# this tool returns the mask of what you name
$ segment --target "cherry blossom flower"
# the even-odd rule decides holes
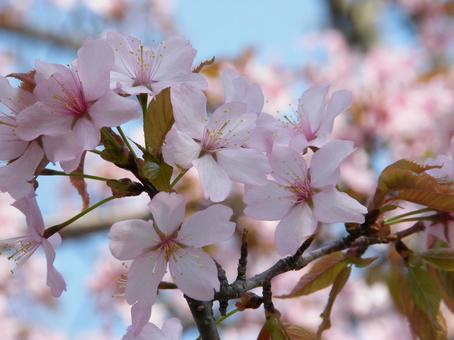
[[[55,257],[55,249],[61,242],[61,236],[57,233],[47,239],[43,236],[44,232],[44,222],[35,198],[34,193],[15,202],[12,205],[21,211],[26,216],[27,228],[28,232],[26,235],[12,238],[0,241],[0,249],[10,255],[8,259],[12,260],[19,266],[29,259],[39,247],[43,248],[46,257],[47,265],[47,283],[53,296],[59,297],[66,288],[66,284],[62,276],[55,268],[53,264]]]
[[[120,96],[110,89],[109,85],[111,68],[113,67],[114,57],[112,49],[104,40],[87,40],[78,52],[78,57],[73,66],[69,68],[59,65],[47,64],[43,62],[37,62],[36,69],[36,87],[34,93],[38,101],[21,112],[17,115],[17,135],[28,142],[42,136],[42,143],[47,157],[51,162],[59,161],[64,170],[68,172],[73,171],[79,164],[81,155],[84,151],[94,149],[100,142],[100,128],[105,127],[114,127],[139,117],[138,104],[134,101]]]
[[[30,141],[22,141],[16,134],[16,130],[17,124],[15,115],[35,102],[34,96],[30,93],[19,88],[13,88],[5,77],[0,77],[0,101],[11,113],[4,113],[0,120],[0,160],[8,161],[9,163],[0,168],[0,191],[9,193],[13,198],[19,199],[27,195],[34,191],[31,181],[35,174],[36,169],[43,160],[44,156],[44,152],[39,144],[36,140]]]
[[[275,233],[275,239],[278,253],[282,255],[294,253],[305,238],[314,232],[318,222],[328,223],[347,222],[362,223],[367,209],[362,205],[345,193],[339,191],[335,188],[340,176],[339,169],[340,163],[354,151],[351,141],[331,141],[314,153],[311,162],[311,166],[309,170],[304,159],[299,153],[289,148],[276,147],[270,157],[273,180],[262,186],[246,186],[246,190],[244,200],[247,205],[245,211],[246,215],[261,220],[280,220]]]
[[[266,176],[270,170],[267,157],[259,151],[244,147],[252,131],[255,127],[257,115],[246,113],[247,105],[240,102],[234,102],[226,103],[217,108],[212,115],[208,116],[206,110],[206,98],[202,92],[196,91],[191,87],[181,85],[171,93],[175,120],[175,124],[166,136],[166,140],[162,150],[165,161],[169,164],[187,169],[193,166],[197,169],[205,196],[215,202],[223,201],[230,192],[232,185],[232,180],[242,183],[256,185],[266,184]]]
[[[348,109],[351,105],[352,101],[352,96],[350,91],[344,90],[335,91],[328,101],[327,97],[329,86],[314,86],[305,91],[299,100],[297,115],[299,116],[299,122],[292,124],[295,134],[290,143],[291,147],[298,151],[302,151],[305,147],[310,146],[320,147],[327,143],[331,134],[336,116]]]
[[[123,338],[123,340],[180,340],[182,335],[182,331],[183,329],[180,321],[176,318],[172,318],[165,321],[161,329],[152,323],[147,323],[142,330],[138,336],[133,336],[132,332],[128,332]]]
[[[162,42],[155,48],[151,49],[143,46],[140,40],[132,37],[125,38],[120,33],[110,32],[107,35],[107,41],[114,50],[115,54],[115,64],[112,73],[111,83],[113,88],[123,93],[134,95],[145,93],[155,96],[163,89],[172,86],[177,83],[187,83],[201,89],[205,89],[207,85],[206,80],[199,74],[192,72],[192,66],[196,52],[188,41],[178,37],[172,37]]]
[[[154,221],[128,220],[116,223],[112,227],[109,234],[111,252],[118,260],[133,260],[129,270],[125,294],[127,302],[132,305],[132,332],[136,337],[149,319],[152,306],[157,296],[158,286],[166,271],[169,262],[170,273],[177,286],[189,297],[199,300],[207,301],[213,299],[215,290],[219,289],[219,284],[216,265],[212,258],[201,250],[202,247],[229,239],[235,230],[235,224],[229,220],[233,213],[231,209],[222,205],[215,205],[194,214],[182,225],[186,202],[183,196],[173,193],[159,192],[149,204]]]

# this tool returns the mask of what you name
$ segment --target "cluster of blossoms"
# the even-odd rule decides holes
[[[354,151],[353,142],[331,139],[334,119],[351,106],[351,93],[343,90],[330,93],[328,86],[316,86],[303,93],[296,113],[284,122],[262,111],[264,98],[259,86],[251,83],[232,70],[225,71],[221,77],[224,87],[224,103],[211,113],[207,113],[206,82],[202,75],[192,70],[195,51],[188,42],[179,38],[171,38],[153,48],[147,48],[137,39],[109,32],[104,39],[89,40],[79,49],[77,58],[69,67],[39,61],[32,72],[17,76],[24,82],[20,88],[13,88],[5,77],[0,79],[0,100],[7,111],[0,118],[0,158],[7,162],[0,170],[0,190],[9,193],[17,201],[13,204],[27,217],[28,232],[26,236],[3,241],[0,246],[13,252],[12,257],[22,264],[40,245],[45,250],[48,266],[48,284],[54,296],[59,296],[66,287],[63,279],[53,266],[55,247],[60,240],[57,231],[47,232],[36,202],[35,186],[37,178],[49,162],[56,163],[68,174],[79,168],[87,151],[92,151],[102,144],[102,129],[116,127],[140,117],[140,100],[144,95],[150,103],[165,89],[169,87],[174,123],[166,135],[162,148],[162,158],[178,174],[194,167],[197,171],[206,198],[214,202],[222,202],[228,197],[234,182],[244,184],[245,215],[256,219],[279,221],[275,235],[276,248],[280,255],[293,254],[307,237],[315,233],[318,223],[364,222],[365,207],[345,193],[338,190],[341,163]],[[211,301],[220,287],[216,262],[201,248],[230,239],[235,231],[235,223],[231,222],[232,209],[218,203],[195,213],[185,221],[186,201],[179,193],[161,192],[153,195],[150,204],[152,221],[130,220],[114,223],[109,234],[111,253],[120,261],[131,261],[126,284],[126,300],[131,306],[132,324],[125,338],[151,339],[156,332],[165,332],[148,323],[161,280],[166,272],[167,264],[175,284],[188,297],[202,301]]]

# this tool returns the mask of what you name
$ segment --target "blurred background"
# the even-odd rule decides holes
[[[196,64],[214,56],[217,62],[203,70],[209,81],[209,104],[213,107],[223,101],[223,90],[217,76],[225,67],[233,67],[262,87],[266,100],[264,111],[277,116],[293,115],[301,92],[312,84],[328,83],[335,89],[347,88],[353,92],[354,104],[351,110],[337,119],[334,133],[339,137],[353,140],[358,148],[342,168],[344,189],[364,202],[373,191],[377,175],[384,166],[402,157],[423,161],[441,154],[450,154],[450,140],[454,131],[454,0],[304,0],[218,1],[200,0],[0,0],[0,70],[2,75],[31,70],[36,60],[69,64],[85,38],[101,36],[110,29],[138,37],[147,45],[152,45],[171,35],[181,35],[189,39],[197,51]],[[0,340],[45,339],[120,339],[129,323],[129,308],[121,296],[121,277],[127,267],[110,256],[106,234],[111,223],[122,219],[147,216],[147,197],[142,197],[109,203],[63,231],[63,243],[57,253],[56,266],[66,278],[68,289],[59,300],[52,299],[45,284],[44,257],[35,256],[12,276],[6,258],[0,258]],[[324,334],[325,339],[412,339],[407,323],[392,299],[392,261],[397,261],[391,250],[377,246],[372,252],[381,258],[365,270],[356,270],[335,304],[331,329]],[[222,264],[231,280],[235,279],[241,229],[248,229],[250,236],[249,276],[262,271],[278,259],[273,244],[274,223],[258,223],[242,216],[241,189],[239,185],[226,202],[234,208],[238,227],[237,238],[209,250]],[[39,177],[38,200],[47,225],[58,223],[80,211],[81,200],[67,178]],[[316,329],[328,295],[328,289],[312,295],[292,300],[276,300],[276,305],[286,320],[310,330]],[[159,327],[167,317],[177,316],[185,326],[184,339],[194,339],[197,335],[182,293],[174,291],[162,291],[151,318]],[[264,321],[262,308],[237,314],[221,325],[221,339],[255,339]],[[0,194],[0,238],[18,236],[24,228],[24,222],[18,211],[8,205],[13,201],[5,194]],[[190,172],[176,189],[186,195],[194,211],[208,205],[202,199],[196,176]],[[128,174],[94,157],[87,157],[85,172],[111,178],[123,178]],[[282,275],[273,281],[273,294],[288,293],[302,272]],[[88,187],[92,203],[108,196],[109,192],[102,184],[89,182]],[[337,237],[344,226],[323,226],[319,242]],[[127,126],[128,134],[139,142],[143,137],[140,126],[134,123]],[[454,319],[447,306],[445,316],[450,335],[454,338]],[[424,247],[424,236],[411,239],[412,248]]]

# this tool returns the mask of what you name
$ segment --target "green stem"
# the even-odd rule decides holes
[[[175,179],[174,179],[170,185],[170,188],[173,189],[173,188],[186,173],[189,170],[187,169],[179,173]]]
[[[108,132],[103,128],[102,130],[101,128],[101,133],[103,137],[110,140],[117,148],[117,149],[121,149],[122,147],[114,137]]]
[[[429,216],[423,216],[410,218],[406,218],[397,220],[394,220],[390,222],[389,221],[385,221],[384,224],[388,225],[392,225],[400,223],[416,221],[429,220],[430,220],[434,217],[437,217],[437,215],[431,215]]]
[[[139,94],[137,97],[140,104],[141,106],[142,112],[144,115],[147,109],[148,94],[142,93],[144,94]]]
[[[395,221],[395,220],[399,220],[405,217],[422,213],[434,211],[433,210],[432,208],[423,208],[418,210],[417,210],[406,213],[396,216],[390,218],[386,220],[385,219],[385,224],[391,223]]]
[[[78,177],[95,180],[102,181],[109,181],[110,179],[98,176],[91,175],[79,173],[66,173],[64,172],[51,169],[44,169],[42,173],[39,175],[50,176],[59,176]]]
[[[89,207],[73,217],[59,224],[50,227],[45,230],[43,235],[46,239],[58,232],[65,227],[79,219],[93,210],[106,203],[116,198],[117,197],[111,196],[109,197],[104,199]]]
[[[217,320],[215,322],[217,326],[223,322],[225,320],[240,311],[238,310],[240,309],[236,308],[235,309],[226,314],[227,315],[222,316]],[[201,340],[201,339],[200,335],[196,340]]]
[[[137,156],[134,150],[128,140],[126,136],[120,126],[118,126],[117,129],[126,145],[130,151],[133,156],[134,159],[137,159]]]

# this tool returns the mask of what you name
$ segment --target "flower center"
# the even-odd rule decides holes
[[[60,91],[52,96],[53,101],[53,105],[60,113],[73,116],[76,118],[78,118],[86,114],[89,106],[85,99],[82,84],[76,72],[70,70],[72,79],[67,79],[64,83],[60,80],[54,75],[51,76],[56,83],[60,86]]]
[[[310,185],[310,182],[307,176],[303,181],[295,183],[291,186],[291,191],[295,194],[296,198],[296,202],[297,204],[302,203],[308,201],[311,197],[313,193],[313,191]]]

